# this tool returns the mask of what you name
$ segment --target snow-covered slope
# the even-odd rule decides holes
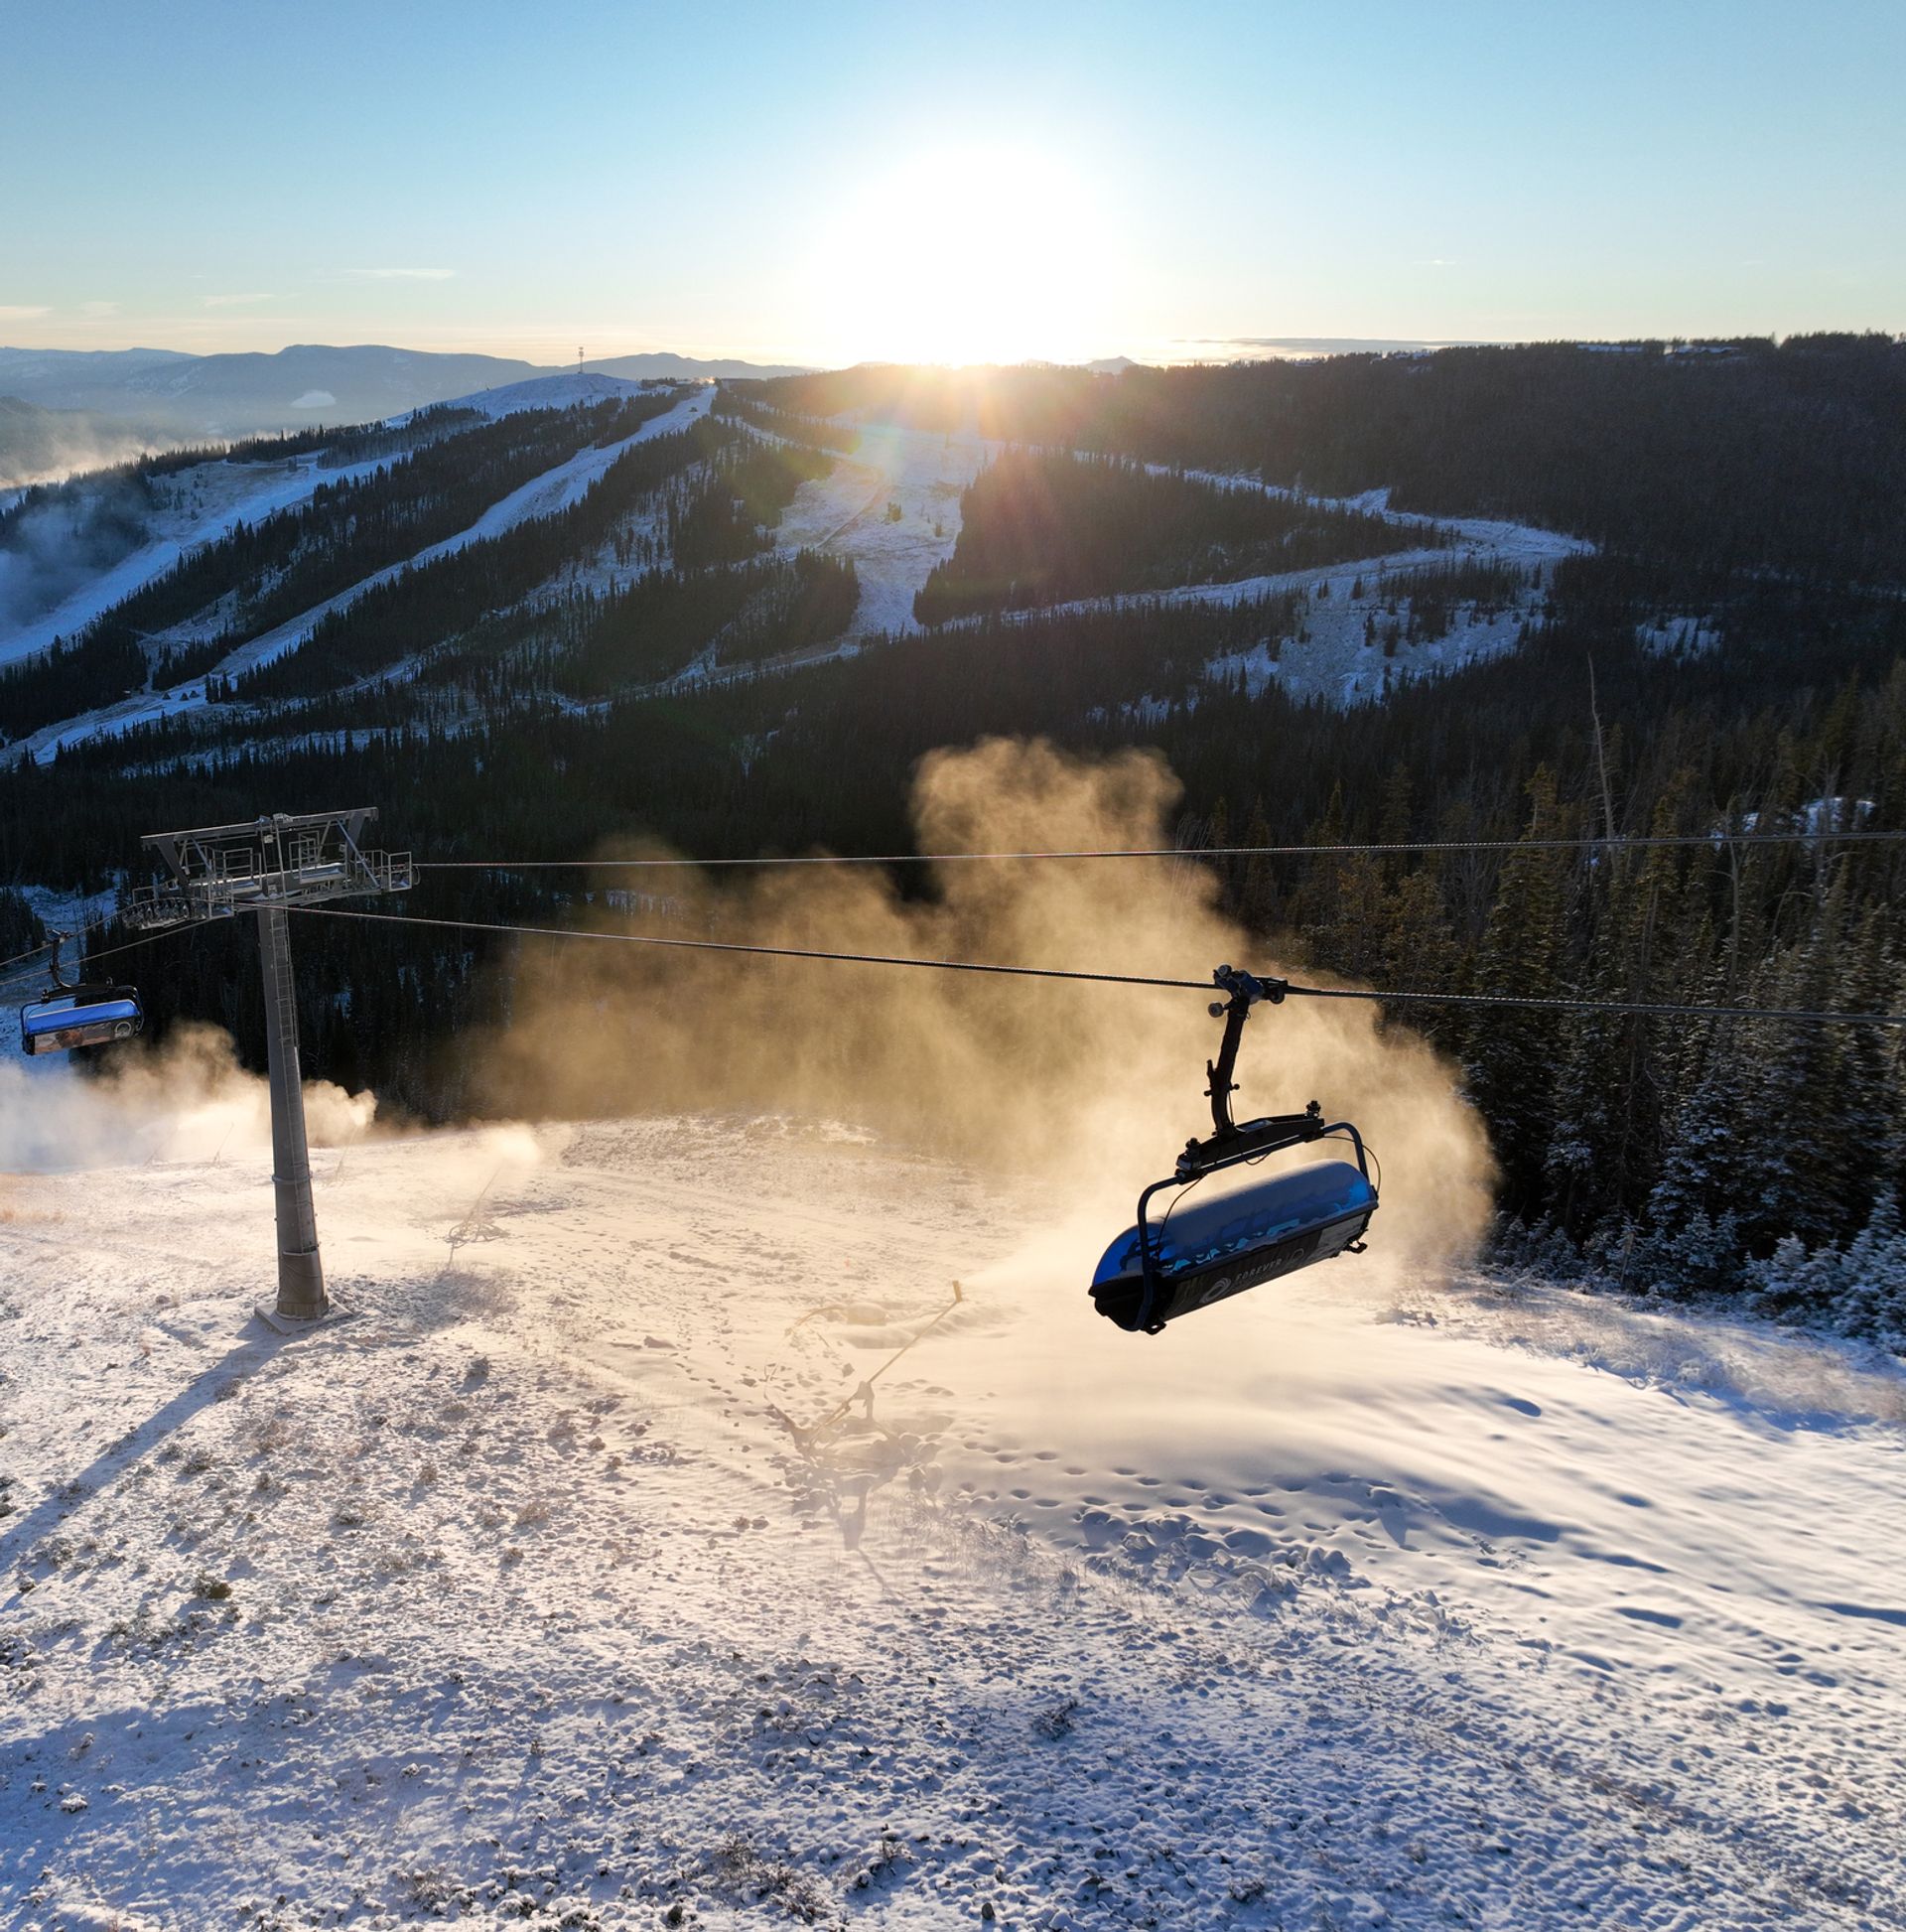
[[[1213,678],[1243,677],[1254,691],[1275,680],[1299,701],[1317,697],[1336,705],[1373,701],[1404,680],[1450,670],[1516,647],[1523,620],[1541,608],[1544,582],[1558,562],[1592,548],[1580,539],[1536,527],[1486,519],[1439,519],[1391,509],[1386,490],[1347,501],[1319,499],[1327,507],[1360,509],[1402,529],[1443,532],[1452,542],[1269,576],[1193,584],[1155,594],[1082,599],[1012,617],[1162,604],[1232,605],[1299,590],[1324,595],[1306,620],[1303,636],[1247,655],[1213,660]],[[877,422],[860,426],[855,453],[798,491],[774,534],[783,548],[812,547],[853,560],[863,591],[847,641],[874,633],[916,631],[912,603],[934,568],[952,556],[961,526],[960,495],[1003,446],[966,431],[933,434]],[[1461,619],[1433,642],[1401,645],[1389,654],[1365,639],[1365,618],[1372,606],[1351,598],[1353,585],[1379,598],[1393,575],[1459,562],[1516,567],[1529,579],[1511,611]],[[1293,492],[1249,477],[1190,471],[1192,478],[1220,487],[1290,498]]]
[[[623,453],[638,443],[680,430],[708,412],[713,392],[705,389],[691,393],[623,439],[583,450],[492,503],[473,524],[406,559],[370,575],[226,654],[213,668],[175,686],[139,693],[107,706],[41,728],[6,750],[5,758],[47,762],[67,747],[124,733],[136,726],[205,708],[207,676],[237,677],[303,645],[323,619],[408,570],[454,553],[480,539],[491,538],[531,518],[553,515],[581,500]],[[336,471],[330,478],[349,477],[354,471]]]
[[[72,638],[97,617],[173,567],[188,551],[228,534],[237,522],[250,522],[309,501],[318,488],[372,474],[387,458],[348,467],[323,468],[316,453],[273,464],[206,463],[160,479],[154,484],[163,506],[146,522],[144,538],[101,569],[86,573],[56,605],[20,621],[0,622],[0,664],[15,662],[47,649],[59,638]],[[22,561],[0,551],[0,592],[6,591],[9,571],[26,567]]]
[[[1409,1280],[1372,1253],[1235,1302],[1148,1342],[1094,1318],[1081,1285],[1107,1226],[822,1123],[681,1120],[423,1136],[321,1153],[318,1207],[345,1322],[285,1343],[248,1317],[268,1289],[271,1191],[255,1088],[127,1089],[114,1110],[55,1077],[5,1117],[74,1172],[0,1179],[0,1925],[170,1927],[522,1918],[575,1925],[1014,1925],[1872,1927],[1905,1923],[1906,1603],[1890,1528],[1905,1467],[1900,1377],[1767,1335],[1495,1286]]]
[[[83,560],[99,539],[75,533],[85,506],[50,508],[41,518],[50,527],[19,532],[17,547],[0,551],[0,665],[34,655],[62,637],[72,638],[98,616],[171,568],[190,550],[225,535],[239,522],[252,522],[308,501],[318,487],[365,477],[392,460],[388,455],[349,467],[325,467],[316,451],[278,464],[208,462],[151,480],[158,506],[142,513],[143,541],[131,541],[100,567],[86,569]],[[450,406],[474,408],[495,419],[530,409],[566,409],[647,394],[641,383],[604,375],[568,373],[530,379],[455,399]],[[54,603],[30,609],[26,582],[32,573],[49,576],[39,553],[55,547],[64,532],[72,551],[71,581]],[[672,427],[707,408],[712,391],[703,390],[686,399],[682,410],[662,419]],[[391,428],[402,428],[415,411],[391,419]],[[111,488],[111,479],[100,479],[99,488]]]
[[[934,567],[951,556],[960,528],[960,497],[996,447],[967,432],[946,436],[872,423],[861,430],[854,454],[837,462],[829,475],[801,485],[775,531],[776,543],[787,549],[811,547],[852,560],[861,584],[861,600],[849,636],[916,629],[912,602]]]

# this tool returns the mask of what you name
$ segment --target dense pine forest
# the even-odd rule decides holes
[[[1240,579],[1434,544],[1439,533],[1410,528],[1358,510],[1316,505],[1177,475],[1156,475],[1129,459],[1012,451],[988,467],[965,495],[954,555],[932,572],[915,600],[914,616],[926,624],[973,614],[1100,595],[1152,591],[1192,583]]]
[[[780,408],[822,414],[857,409],[942,431],[970,418],[985,435],[1018,445],[1088,450],[1191,469],[1248,475],[1330,497],[1386,488],[1397,506],[1438,516],[1502,514],[1566,530],[1681,574],[1763,570],[1858,581],[1906,581],[1906,352],[1890,336],[1817,336],[1774,341],[1452,348],[1425,354],[1358,354],[1225,367],[1132,368],[1109,380],[1077,370],[987,371],[983,377],[878,366],[740,386]]]
[[[1185,846],[1508,841],[1522,849],[1211,861],[1226,905],[1281,963],[1397,991],[1906,1012],[1906,846],[1835,836],[1906,826],[1906,354],[1886,340],[1822,338],[1707,346],[1476,350],[1201,370],[997,371],[982,379],[881,369],[740,387],[695,429],[634,445],[581,503],[393,578],[208,711],[0,770],[0,881],[79,892],[138,871],[141,832],[332,803],[379,802],[385,838],[436,859],[580,857],[614,837],[658,837],[699,855],[906,849],[908,782],[922,754],[992,735],[1043,736],[1083,753],[1156,745],[1185,785]],[[1901,1030],[1397,1004],[1386,1023],[1423,1031],[1450,1055],[1489,1127],[1501,1170],[1499,1259],[1643,1293],[1733,1296],[1906,1347],[1906,1265],[1895,1210],[1906,1155]],[[1520,611],[1519,647],[1351,705],[1308,702],[1212,666],[1297,649],[1319,607],[1302,585],[1212,603],[1148,600],[1170,586],[1434,546],[1434,532],[1313,500],[1384,488],[1411,512],[1548,522],[1596,546],[1527,580],[1499,566],[1432,562],[1361,593],[1373,643],[1436,634],[1458,605]],[[300,931],[306,1066],[435,1120],[479,1104],[457,1035],[493,1017],[499,984],[482,937],[309,921]],[[840,656],[860,591],[851,561],[775,546],[775,520],[875,421],[1005,442],[965,495],[957,540],[920,595],[927,631],[866,636]],[[190,1015],[262,1037],[249,936],[214,929],[159,941],[144,983],[155,1033]],[[580,873],[427,875],[410,903],[421,914],[561,919],[593,884]],[[31,914],[0,893],[0,954],[29,943]],[[1228,490],[1176,471],[1236,472],[1303,494]],[[1652,832],[1694,843],[1612,852],[1580,841]],[[1780,829],[1825,835],[1775,847],[1739,837]]]

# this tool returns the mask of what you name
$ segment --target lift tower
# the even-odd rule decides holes
[[[364,832],[377,813],[369,807],[335,813],[268,816],[248,823],[150,835],[143,839],[169,875],[162,884],[133,893],[122,911],[126,922],[144,929],[255,913],[259,932],[267,1033],[278,1258],[277,1316],[288,1321],[315,1322],[329,1311],[313,1206],[287,909],[342,897],[405,891],[413,884],[412,856],[365,849]]]

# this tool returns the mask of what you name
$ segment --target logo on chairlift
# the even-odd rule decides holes
[[[1219,1277],[1207,1287],[1200,1290],[1192,1306],[1201,1308],[1266,1281],[1295,1265],[1315,1244],[1315,1233],[1301,1232],[1253,1258],[1249,1265]]]

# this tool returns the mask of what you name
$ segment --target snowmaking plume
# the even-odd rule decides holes
[[[137,478],[106,476],[70,489],[56,488],[21,503],[0,516],[0,627],[23,623],[51,610],[95,575],[112,567],[151,539],[150,519],[153,505],[149,491]]]
[[[1085,1209],[1104,1223],[1104,1240],[1128,1223],[1138,1186],[1166,1173],[1186,1139],[1210,1131],[1203,1069],[1221,1031],[1196,993],[537,940],[516,958],[510,1023],[480,1056],[485,1101],[499,1113],[567,1118],[694,1111],[788,1112],[857,1122],[984,1169],[1026,1176],[1051,1191],[1056,1217]],[[1222,961],[1276,973],[1279,961],[1216,910],[1217,880],[1192,860],[950,865],[935,869],[932,899],[904,900],[876,869],[788,868],[716,881],[697,873],[622,876],[654,892],[644,911],[597,914],[598,928],[764,944],[1203,979]],[[1253,1013],[1239,1064],[1238,1118],[1322,1103],[1326,1118],[1354,1120],[1383,1161],[1384,1190],[1372,1248],[1410,1267],[1435,1264],[1473,1244],[1489,1212],[1490,1162],[1481,1125],[1456,1092],[1454,1068],[1411,1033],[1379,1029],[1376,1010],[1358,1003],[1291,1001]],[[928,755],[917,770],[911,811],[922,851],[1167,847],[1180,785],[1158,754],[1136,751],[1085,760],[1043,743],[997,740]]]
[[[0,1061],[0,1173],[24,1173],[168,1162],[196,1162],[269,1155],[271,1147],[269,1092],[264,1078],[240,1069],[230,1035],[213,1026],[188,1025],[174,1029],[161,1047],[117,1047],[103,1068],[89,1077],[64,1061]],[[352,1095],[326,1080],[305,1083],[308,1136],[314,1146],[353,1144],[372,1131],[378,1102],[371,1092]]]

